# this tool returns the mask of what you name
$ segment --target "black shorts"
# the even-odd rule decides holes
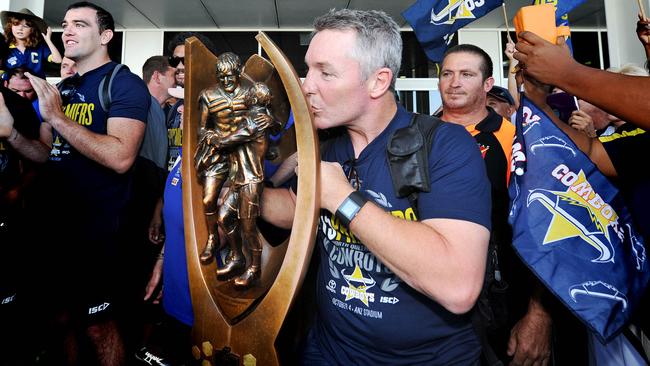
[[[0,313],[12,303],[16,295],[20,274],[19,270],[20,268],[19,264],[22,260],[20,256],[22,251],[21,246],[25,243],[21,240],[19,224],[15,214],[4,211],[0,211]]]
[[[125,273],[125,263],[120,246],[123,241],[119,228],[119,221],[117,217],[96,213],[102,217],[95,217],[92,221],[81,219],[76,222],[64,223],[60,221],[54,231],[50,232],[50,239],[46,245],[49,256],[43,281],[48,298],[48,302],[54,304],[56,311],[65,311],[78,321],[99,322],[113,317],[120,301],[120,291],[127,280]]]

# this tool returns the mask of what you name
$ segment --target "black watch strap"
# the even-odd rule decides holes
[[[341,204],[336,211],[336,215],[344,226],[349,227],[350,222],[351,222],[361,209],[368,201],[359,191],[353,191]]]

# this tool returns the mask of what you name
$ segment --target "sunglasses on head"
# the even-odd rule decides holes
[[[175,68],[176,67],[182,62],[184,65],[185,63],[184,57],[180,57],[172,56],[170,57],[169,58],[169,62],[170,66]]]

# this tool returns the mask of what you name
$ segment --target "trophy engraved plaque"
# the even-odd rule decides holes
[[[277,365],[276,338],[307,270],[313,247],[318,209],[318,143],[310,112],[296,73],[286,57],[263,32],[255,36],[271,61],[254,55],[243,64],[237,55],[230,53],[214,55],[194,36],[186,41],[186,71],[183,155],[182,164],[185,237],[191,295],[194,313],[193,352],[195,358],[215,364],[224,363],[256,363],[260,365]],[[260,212],[260,198],[263,191],[263,159],[279,163],[296,150],[300,171],[295,213],[291,235],[283,244],[271,246],[257,230],[256,222]],[[290,105],[294,115],[295,126],[286,132],[277,144],[270,146],[267,137],[271,132],[279,130],[288,119]],[[219,240],[219,228],[227,240]]]

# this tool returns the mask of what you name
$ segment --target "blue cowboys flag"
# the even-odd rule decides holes
[[[430,60],[434,62],[441,61],[445,51],[451,42],[456,31],[475,20],[485,15],[493,9],[501,5],[504,0],[419,0],[401,14],[407,20],[413,29],[420,44]]]
[[[510,186],[511,209],[509,220],[513,228],[513,245],[523,260],[548,288],[603,341],[611,340],[628,321],[650,279],[650,272],[643,240],[633,227],[630,215],[624,206],[619,192],[595,166],[551,120],[526,97],[522,95],[522,103],[517,115],[517,134],[513,149],[512,165],[513,175]]]

